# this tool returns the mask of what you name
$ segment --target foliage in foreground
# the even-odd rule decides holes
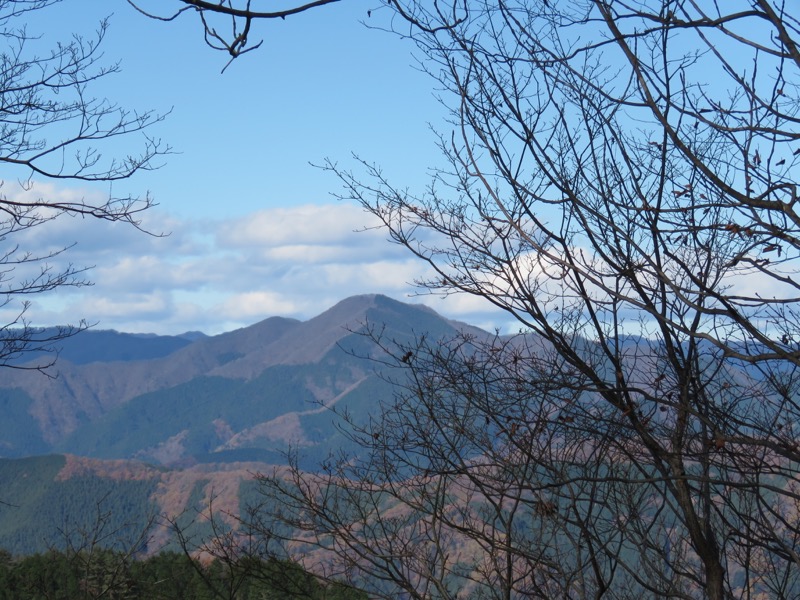
[[[201,600],[221,598],[254,599],[358,600],[367,597],[362,593],[340,584],[324,585],[297,565],[278,561],[242,560],[235,570],[229,570],[217,560],[205,566],[181,553],[163,553],[141,561],[130,560],[127,554],[106,550],[89,553],[72,553],[53,551],[17,559],[5,552],[0,552],[0,600],[30,600],[46,598],[72,600],[99,598],[134,600],[139,599]]]

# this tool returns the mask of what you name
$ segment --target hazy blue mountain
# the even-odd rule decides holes
[[[164,357],[205,336],[195,331],[176,336],[167,336],[123,333],[112,330],[100,330],[88,329],[52,344],[53,353],[35,352],[25,354],[24,358],[26,362],[41,362],[42,358],[51,358],[57,356],[58,360],[67,361],[74,364],[85,364],[93,362],[144,360]],[[45,329],[44,336],[49,331]]]
[[[426,307],[401,303],[379,295],[351,297],[307,322],[275,317],[219,336],[138,336],[108,332],[87,332],[66,341],[53,375],[7,369],[0,371],[0,548],[24,554],[64,545],[67,537],[91,532],[103,517],[106,530],[120,532],[110,543],[124,546],[134,540],[153,515],[191,522],[213,495],[215,508],[235,515],[253,496],[253,473],[284,462],[287,449],[296,449],[305,468],[314,468],[331,452],[349,443],[335,426],[332,406],[364,419],[394,392],[376,373],[377,364],[365,358],[379,351],[362,333],[367,328],[381,332],[387,343],[409,341],[422,333],[434,338],[453,336],[457,328],[471,328],[448,321]],[[163,518],[151,525],[145,554],[174,546],[173,534]]]
[[[422,305],[405,304],[377,294],[348,298],[309,321],[273,317],[248,327],[216,336],[141,336],[111,332],[85,332],[65,341],[53,378],[34,372],[0,370],[0,457],[19,457],[55,452],[107,459],[139,459],[158,464],[173,465],[250,460],[279,462],[290,447],[298,449],[311,465],[344,443],[329,408],[344,408],[364,418],[393,393],[389,385],[375,373],[376,363],[363,358],[380,352],[376,345],[362,334],[366,328],[381,332],[387,343],[408,341],[422,333],[431,338],[452,336],[461,327]]]

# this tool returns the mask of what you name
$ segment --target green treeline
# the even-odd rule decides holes
[[[131,560],[128,554],[108,550],[71,553],[55,551],[14,559],[8,552],[0,551],[0,600],[78,600],[100,598],[115,600],[183,600],[229,599],[246,600],[300,599],[313,600],[365,600],[367,596],[361,592],[340,584],[324,584],[294,563],[246,558],[231,564],[216,561],[204,566],[182,553],[166,552],[144,560]]]
[[[66,458],[60,455],[8,460],[0,460],[0,546],[14,555],[31,555],[52,547],[63,549],[70,544],[80,544],[79,536],[95,533],[98,526],[102,522],[106,534],[114,533],[102,543],[107,546],[121,550],[142,534],[143,527],[157,510],[151,499],[158,480],[117,480],[91,475],[76,477],[61,481],[57,480],[57,475],[64,466]]]

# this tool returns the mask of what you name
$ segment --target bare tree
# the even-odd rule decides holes
[[[261,597],[274,597],[298,599],[321,599],[342,600],[367,598],[363,593],[338,582],[329,582],[327,587],[313,574],[303,570],[301,566],[282,557],[278,558],[272,544],[273,533],[252,526],[261,522],[251,516],[243,518],[236,514],[215,509],[213,491],[206,505],[193,517],[186,513],[168,521],[183,552],[209,592],[216,598],[225,599]]]
[[[643,592],[672,597],[795,597],[798,593],[798,490],[800,389],[797,175],[800,162],[800,20],[796,6],[784,0],[582,0],[566,4],[546,0],[425,2],[390,0],[395,32],[414,41],[451,114],[452,131],[441,135],[441,148],[450,166],[437,172],[427,192],[416,196],[394,186],[367,161],[356,174],[329,163],[345,184],[344,198],[355,199],[382,221],[392,239],[414,253],[436,273],[418,284],[435,294],[467,293],[486,299],[514,317],[529,334],[511,344],[464,339],[399,349],[377,336],[411,378],[398,377],[399,395],[372,424],[351,423],[351,432],[368,453],[332,460],[318,476],[297,470],[264,478],[265,494],[277,500],[265,514],[302,532],[287,539],[326,550],[345,573],[366,574],[413,597],[454,597],[474,592],[510,597],[531,596],[629,597]],[[250,24],[259,13],[224,2],[217,11]],[[515,514],[530,525],[533,515],[548,516],[526,539]]]
[[[155,515],[148,515],[143,522],[129,523],[113,526],[112,512],[105,507],[108,498],[108,494],[96,501],[94,519],[85,526],[67,522],[59,529],[60,539],[55,541],[51,550],[54,554],[62,551],[80,577],[81,598],[89,599],[110,598],[127,598],[134,597],[133,592],[136,584],[131,575],[130,568],[133,561],[140,557],[143,548],[147,546],[155,520]],[[46,591],[42,590],[46,597]]]
[[[333,578],[349,577],[350,582],[377,597],[394,598],[593,598],[613,589],[614,597],[635,597],[645,590],[665,593],[679,588],[665,572],[663,545],[649,539],[665,532],[665,516],[653,515],[652,489],[640,489],[633,483],[647,471],[611,446],[621,427],[610,430],[598,417],[599,402],[590,402],[564,378],[551,371],[557,358],[536,339],[480,337],[465,333],[448,340],[421,340],[409,346],[382,339],[371,330],[368,334],[385,350],[384,375],[397,383],[397,397],[376,407],[376,418],[366,423],[344,412],[345,431],[366,453],[330,458],[319,473],[305,473],[295,465],[259,477],[264,501],[247,524],[271,536],[274,552],[289,553],[311,570]]]
[[[452,115],[452,132],[441,136],[441,148],[451,167],[438,171],[426,193],[416,196],[387,182],[378,168],[364,161],[356,173],[328,164],[345,184],[344,198],[355,199],[382,221],[392,239],[418,256],[436,275],[418,283],[435,294],[467,293],[486,299],[515,317],[527,333],[516,339],[433,341],[398,347],[374,334],[406,376],[396,376],[399,393],[371,423],[350,422],[350,431],[367,453],[334,459],[314,476],[296,469],[263,477],[266,526],[276,520],[294,527],[286,548],[315,547],[343,573],[372,578],[377,593],[423,598],[488,597],[573,597],[792,598],[799,591],[800,541],[798,481],[800,390],[797,176],[800,157],[800,21],[795,5],[779,0],[586,0],[567,4],[540,0],[477,2],[390,2],[398,33],[414,40]]]
[[[4,167],[0,188],[0,239],[4,244],[0,257],[0,305],[10,308],[20,301],[17,317],[0,328],[0,365],[20,366],[19,357],[27,351],[52,349],[52,343],[86,327],[86,323],[53,329],[33,328],[26,319],[27,297],[67,286],[86,286],[85,267],[70,265],[61,269],[52,263],[68,248],[48,249],[25,248],[16,242],[25,231],[65,215],[123,222],[139,228],[141,213],[154,205],[150,197],[116,197],[111,193],[100,202],[70,201],[40,195],[36,183],[48,180],[63,180],[83,182],[114,182],[158,166],[155,160],[170,149],[147,134],[147,129],[163,117],[153,113],[129,110],[92,95],[92,87],[99,80],[115,73],[119,66],[102,64],[100,46],[107,29],[107,22],[102,22],[93,38],[74,37],[54,43],[49,51],[42,53],[40,38],[26,27],[26,17],[33,11],[45,10],[58,0],[0,0],[0,37],[4,45],[0,59],[0,162]],[[117,138],[141,136],[141,153],[118,158],[104,156],[102,149]]]
[[[144,0],[128,0],[129,4],[139,12],[150,18],[161,21],[172,21],[186,14],[196,14],[200,20],[206,44],[214,49],[226,52],[231,57],[225,68],[236,58],[260,47],[263,40],[253,43],[251,39],[251,28],[254,22],[287,18],[313,9],[337,2],[340,0],[319,0],[287,2],[277,6],[273,3],[248,0],[224,0],[216,2],[201,0],[177,0],[178,8],[173,10],[164,7],[162,2],[156,3],[157,8],[151,9]]]

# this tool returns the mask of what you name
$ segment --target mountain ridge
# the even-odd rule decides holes
[[[110,360],[58,361],[56,377],[46,377],[34,371],[0,371],[0,406],[18,422],[0,426],[0,456],[19,457],[50,452],[74,453],[101,458],[140,458],[162,464],[184,464],[220,460],[226,452],[230,461],[244,455],[272,461],[294,444],[309,448],[315,456],[332,448],[339,435],[324,419],[332,420],[323,408],[336,401],[366,414],[380,396],[392,394],[389,386],[374,373],[375,365],[362,358],[379,351],[363,333],[367,327],[382,327],[390,340],[409,341],[417,334],[450,336],[459,328],[474,328],[448,320],[424,305],[403,303],[377,293],[347,298],[307,321],[272,316],[253,325],[217,335],[177,342],[170,336],[167,344],[137,336],[135,344],[148,339],[161,355],[142,359],[120,347],[106,354]],[[122,343],[132,339],[116,331],[113,336],[86,336],[86,343],[114,339]],[[100,350],[88,348],[78,349],[73,342],[72,355],[100,357]]]
[[[257,500],[253,474],[283,467],[291,450],[304,468],[315,469],[328,455],[353,443],[335,426],[332,406],[358,418],[369,418],[380,402],[392,397],[392,386],[377,373],[377,364],[364,359],[379,352],[364,329],[380,330],[388,341],[409,342],[417,335],[451,337],[457,329],[480,330],[448,320],[429,308],[373,294],[347,298],[307,321],[275,316],[218,336],[154,336],[113,332],[85,332],[68,341],[50,378],[36,371],[0,370],[0,488],[0,546],[16,553],[42,552],[59,543],[59,530],[91,531],[99,515],[108,515],[111,529],[147,523],[153,514],[167,520],[151,529],[144,555],[175,547],[168,520],[193,520],[213,499],[214,507],[235,516],[250,501]]]

